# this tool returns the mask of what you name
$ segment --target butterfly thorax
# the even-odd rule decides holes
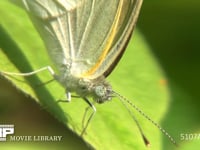
[[[111,85],[107,82],[106,81],[104,77],[102,76],[95,79],[90,79],[82,77],[78,77],[72,74],[71,71],[70,65],[65,65],[60,68],[60,73],[56,78],[66,90],[68,92],[74,92],[79,96],[85,98],[90,97],[94,98],[92,99],[98,103],[102,103],[108,100],[111,100],[112,96],[112,89]]]

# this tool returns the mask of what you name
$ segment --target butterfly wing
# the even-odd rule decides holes
[[[23,0],[26,8],[29,11],[34,23],[39,31],[44,41],[50,55],[55,63],[57,64],[58,68],[64,64],[68,64],[71,68],[71,73],[75,76],[93,79],[103,75],[105,76],[109,75],[120,59],[125,49],[134,27],[137,19],[142,2],[142,0],[66,0]]]

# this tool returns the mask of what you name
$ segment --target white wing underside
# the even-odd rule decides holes
[[[30,13],[32,17],[33,21],[40,33],[45,43],[49,53],[51,57],[56,64],[58,68],[63,64],[67,64],[71,66],[71,73],[76,76],[79,76],[85,72],[86,72],[98,62],[99,58],[102,54],[107,43],[110,38],[111,29],[113,25],[120,3],[123,4],[122,10],[116,31],[116,36],[121,34],[121,39],[118,37],[112,40],[116,40],[111,46],[108,54],[103,62],[95,73],[91,75],[95,78],[104,72],[108,69],[111,64],[116,58],[121,51],[116,48],[121,46],[116,44],[123,44],[122,39],[126,38],[126,34],[130,34],[129,27],[129,23],[128,19],[135,19],[135,20],[130,20],[135,22],[137,17],[137,12],[140,7],[141,3],[136,0],[23,0],[26,8]],[[134,13],[136,10],[136,14],[132,18],[130,13]]]

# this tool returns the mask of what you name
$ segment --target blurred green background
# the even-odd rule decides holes
[[[147,43],[150,45],[152,52],[158,60],[168,79],[171,98],[171,102],[166,115],[162,122],[161,126],[167,127],[168,131],[172,131],[180,146],[176,148],[166,140],[163,139],[163,150],[173,149],[190,150],[197,150],[200,146],[200,139],[187,140],[181,141],[180,138],[180,134],[200,134],[200,94],[199,90],[200,80],[200,28],[200,1],[196,0],[170,0],[166,1],[152,0],[144,0],[140,16],[138,22],[137,27],[146,39]],[[33,101],[32,101],[14,88],[11,84],[1,78],[0,79],[1,99],[5,99],[7,100],[2,102],[8,104],[12,103],[11,107],[1,108],[6,104],[0,105],[0,112],[7,115],[1,116],[0,121],[9,122],[13,120],[13,118],[19,118],[17,123],[23,122],[27,122],[27,130],[18,126],[16,130],[20,135],[28,133],[33,135],[35,131],[30,132],[30,127],[40,130],[41,135],[50,135],[54,134],[61,135],[67,139],[58,144],[63,144],[72,145],[71,149],[76,149],[80,148],[80,144],[82,144],[81,148],[88,149],[85,143],[77,136],[69,131],[60,123],[43,110]],[[57,147],[57,143],[49,143],[53,147]],[[13,96],[21,102],[16,101],[12,101]],[[31,119],[29,116],[27,112],[31,112]],[[14,146],[21,143],[14,143]],[[43,146],[38,143],[38,147]]]
[[[192,133],[200,134],[200,91],[199,87],[200,83],[200,16],[200,1],[194,0],[167,0],[169,1],[154,0],[146,1],[144,0],[144,5],[143,5],[139,21],[138,26],[146,38],[148,42],[152,48],[154,54],[159,61],[165,72],[169,80],[170,89],[172,101],[168,114],[169,118],[166,116],[167,119],[163,121],[163,126],[167,122],[171,122],[170,127],[178,133]],[[200,145],[200,139],[195,139],[197,140],[182,141],[180,149],[190,149],[197,150]]]

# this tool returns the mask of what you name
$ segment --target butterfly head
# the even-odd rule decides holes
[[[86,97],[91,96],[95,102],[100,103],[104,103],[106,101],[111,100],[111,99],[113,96],[112,88],[110,84],[106,82],[104,78],[99,78],[97,79],[90,79],[92,80],[86,79],[81,79],[79,82],[79,87],[81,87],[77,90],[79,91],[76,91],[78,95],[80,95],[82,97]]]

